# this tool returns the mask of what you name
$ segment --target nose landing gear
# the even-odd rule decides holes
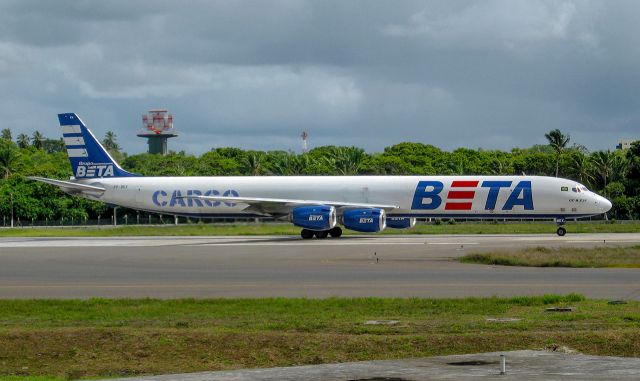
[[[557,235],[561,237],[566,235],[566,228],[563,227],[566,221],[564,218],[557,218],[556,221],[557,226],[558,224],[557,232],[556,230]]]

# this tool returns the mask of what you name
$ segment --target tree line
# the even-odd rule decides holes
[[[571,143],[570,137],[557,129],[545,134],[548,144],[516,149],[509,151],[461,148],[451,151],[444,151],[430,144],[406,142],[387,147],[380,153],[368,153],[359,147],[321,146],[301,154],[285,151],[261,151],[227,147],[213,149],[199,156],[178,152],[171,152],[167,155],[141,154],[130,155],[120,150],[115,133],[108,132],[103,141],[104,145],[126,170],[148,176],[255,176],[276,175],[280,176],[299,175],[524,175],[558,176],[576,180],[612,200],[614,206],[609,216],[620,219],[639,219],[640,213],[640,141],[634,142],[629,150],[606,150],[590,152],[583,146]],[[65,179],[72,175],[62,139],[47,139],[37,130],[30,136],[21,133],[14,141],[10,129],[3,129],[0,135],[0,216],[10,216],[12,206],[16,216],[26,220],[91,219],[111,214],[105,204],[67,195],[52,186],[28,180],[25,176],[38,176]]]

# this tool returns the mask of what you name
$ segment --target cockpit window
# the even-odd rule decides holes
[[[585,186],[581,185],[576,185],[576,186],[571,188],[572,191],[576,193],[587,192],[588,192],[588,190]]]

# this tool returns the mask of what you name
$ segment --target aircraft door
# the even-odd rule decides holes
[[[369,203],[369,187],[363,187],[362,190],[362,202],[365,203]]]
[[[145,208],[145,203],[146,199],[144,190],[139,186],[137,186],[135,192],[135,200],[136,206],[140,207],[141,208]]]

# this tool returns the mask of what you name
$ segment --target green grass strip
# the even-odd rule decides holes
[[[640,245],[627,247],[607,247],[585,248],[558,248],[536,247],[515,251],[500,251],[485,253],[472,253],[460,258],[461,262],[466,263],[511,266],[548,267],[567,267],[586,268],[607,267],[640,268]]]
[[[36,300],[0,300],[0,376],[9,381],[48,381],[55,377],[68,379],[123,376],[280,366],[441,355],[522,349],[540,349],[564,346],[586,353],[603,355],[640,356],[640,302],[631,301],[625,304],[611,304],[601,300],[588,300],[578,294],[501,298],[427,299],[416,298],[242,299],[186,299],[166,300],[144,299]],[[567,313],[546,312],[550,306],[571,306],[575,311]],[[366,324],[372,320],[398,320],[397,324]],[[505,323],[487,318],[515,318]]]
[[[0,376],[0,381],[67,381],[67,377],[44,376]],[[25,371],[28,371],[30,367],[26,367]]]
[[[0,228],[0,237],[106,237],[129,236],[229,236],[246,235],[250,236],[265,235],[296,235],[300,234],[300,229],[290,224],[280,223],[237,223],[233,224],[193,224],[153,226],[137,226],[133,225],[113,227],[111,226],[93,227],[11,228]],[[380,233],[389,235],[406,234],[554,234],[556,229],[554,223],[524,223],[511,222],[507,223],[492,223],[420,224],[411,229],[387,229]],[[640,223],[609,224],[598,222],[592,223],[580,223],[567,225],[568,233],[627,233],[640,231]],[[345,234],[363,234],[356,232],[345,230]]]

